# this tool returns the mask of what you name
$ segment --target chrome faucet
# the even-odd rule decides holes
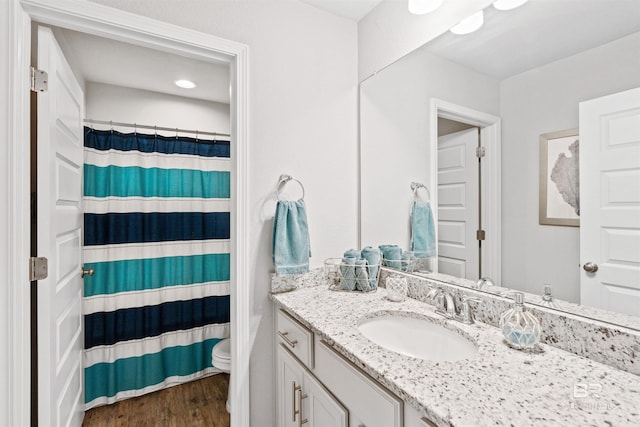
[[[472,286],[473,288],[478,289],[482,289],[485,285],[490,286],[494,286],[495,284],[490,278],[486,277],[482,277],[482,278],[478,280],[475,284],[475,286]]]
[[[453,296],[448,292],[444,291],[441,287],[437,286],[430,291],[427,295],[427,299],[432,300],[436,308],[436,313],[443,315],[448,318],[456,318],[456,311],[455,302]]]
[[[464,295],[461,296],[461,303],[459,309],[457,309],[454,296],[450,293],[438,286],[430,290],[426,298],[433,301],[436,308],[435,312],[444,316],[447,318],[459,321],[466,324],[474,324],[474,316],[469,302],[481,302],[480,298],[471,297]]]

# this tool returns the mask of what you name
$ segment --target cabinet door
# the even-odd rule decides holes
[[[329,426],[336,427],[347,427],[348,423],[348,412],[311,374],[305,373],[303,392],[302,396],[307,395],[303,402],[303,422],[306,417],[309,423],[309,427],[325,427]]]
[[[303,367],[290,354],[282,345],[278,345],[277,354],[277,414],[278,426],[283,427],[299,427],[299,421],[300,413],[299,401],[301,400],[299,396],[299,390],[302,390],[305,372]]]

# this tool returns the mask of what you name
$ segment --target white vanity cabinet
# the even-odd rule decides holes
[[[303,426],[315,425],[319,427],[336,426],[367,427],[402,427],[406,425],[403,419],[404,404],[401,400],[368,376],[303,325],[281,310],[277,310],[276,316],[277,352],[277,408],[278,426]],[[428,424],[416,424],[416,427],[424,427]],[[298,414],[302,407],[302,417]]]
[[[342,427],[348,427],[348,412],[305,368],[283,345],[279,343],[277,353],[277,366],[278,426],[287,427],[325,427],[329,426]]]

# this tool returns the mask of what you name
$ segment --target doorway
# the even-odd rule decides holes
[[[438,212],[438,272],[471,280],[478,280],[482,275],[482,242],[480,232],[482,226],[481,209],[482,200],[481,185],[481,157],[479,157],[481,144],[479,127],[439,117],[438,122]]]
[[[30,28],[32,20],[61,27],[120,40],[173,53],[183,54],[206,61],[221,60],[230,64],[232,77],[231,135],[234,141],[234,168],[237,173],[231,184],[231,190],[235,197],[232,209],[232,231],[238,238],[232,247],[231,274],[233,283],[249,283],[247,266],[239,263],[236,259],[247,259],[246,234],[245,227],[246,219],[247,72],[247,46],[175,26],[87,2],[67,2],[60,6],[47,1],[31,0],[23,3],[16,1],[9,6],[15,37],[8,43],[16,59],[7,70],[27,70],[29,65]],[[28,279],[27,270],[12,267],[10,273],[12,280],[7,312],[16,333],[9,337],[10,359],[15,361],[14,368],[9,375],[10,398],[7,425],[29,425],[29,387],[23,380],[29,377],[29,341],[20,338],[28,335],[30,325],[28,305],[30,288],[23,285]],[[236,337],[232,347],[234,373],[242,382],[231,397],[234,402],[234,425],[248,425],[249,405],[248,371],[249,359],[249,304],[248,290],[243,286],[232,286],[232,304],[237,307],[232,311],[233,324],[231,334]],[[14,124],[9,132],[12,159],[29,159],[29,109],[28,76],[26,72],[13,72],[9,74],[14,83],[9,104],[9,121]],[[29,191],[24,186],[8,187],[11,204],[26,214],[11,216],[15,221],[19,217],[26,218],[16,222],[11,239],[28,243],[16,247],[16,265],[24,265],[23,257],[29,253]],[[29,183],[29,162],[20,160],[14,163],[12,174]],[[20,331],[28,332],[21,336]]]
[[[445,274],[451,274],[472,279],[479,275],[490,277],[496,284],[500,284],[501,232],[501,212],[500,117],[481,112],[438,99],[432,99],[430,112],[431,130],[429,151],[432,155],[430,160],[431,180],[431,187],[439,189],[432,197],[438,208],[433,218],[438,225],[437,238],[440,243],[440,233],[450,246],[444,251],[442,263]],[[466,199],[483,201],[473,208],[465,221],[472,221],[471,226],[463,225],[460,218],[445,218],[444,224],[440,224],[440,197],[445,204],[455,201],[447,198],[458,193],[458,205],[463,201],[459,198],[464,192],[456,191],[456,185],[451,185],[443,190],[439,185],[440,166],[439,153],[439,127],[444,127],[450,135],[467,133],[470,140],[469,146],[477,146],[477,140],[482,141],[477,153],[481,155],[482,168],[468,171],[475,171],[477,178],[467,177],[477,184],[471,187],[477,195]],[[477,261],[472,261],[473,267],[467,269],[466,263],[459,262],[461,258],[467,258],[458,254],[461,245],[459,241],[472,242],[477,241],[477,237],[485,237],[482,241],[482,252],[477,250]],[[473,148],[466,153],[467,163],[479,160]],[[463,150],[450,150],[450,154],[457,151],[457,155],[446,160],[458,159],[459,165]],[[434,271],[439,272],[440,252],[439,248],[438,261],[433,264]],[[467,214],[466,209],[458,209],[458,212]],[[448,254],[447,249],[453,249],[454,253]],[[459,182],[458,176],[453,180]]]

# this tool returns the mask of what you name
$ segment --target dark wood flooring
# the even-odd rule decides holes
[[[179,385],[138,397],[124,400],[111,405],[107,405],[91,409],[85,413],[83,427],[114,427],[119,426],[152,427],[161,426],[174,427],[189,426],[226,427],[230,426],[230,417],[226,410],[226,402],[229,379],[229,374],[219,374],[188,383]]]

